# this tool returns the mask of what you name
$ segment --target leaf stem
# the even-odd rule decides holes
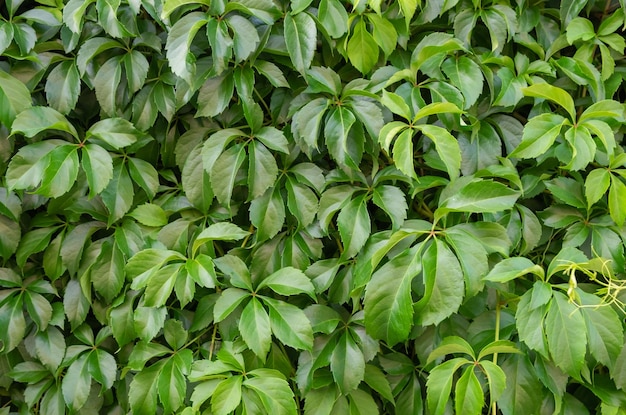
[[[496,289],[496,306],[495,310],[496,314],[495,319],[495,330],[494,341],[499,341],[500,339],[499,333],[501,321],[501,308],[500,297],[498,292]],[[497,405],[494,400],[492,403],[492,415],[497,415]],[[498,354],[496,351],[493,355],[493,363],[497,365]]]
[[[212,359],[213,354],[215,346],[216,337],[217,331],[217,323],[214,323],[213,325],[213,329],[209,351],[209,356],[208,360],[211,361]]]

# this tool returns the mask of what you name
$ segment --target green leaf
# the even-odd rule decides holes
[[[89,396],[91,385],[91,376],[88,369],[88,353],[82,355],[70,365],[62,381],[62,388],[64,400],[72,410],[78,410],[85,404]]]
[[[369,73],[377,62],[379,54],[379,50],[374,38],[367,30],[365,20],[361,18],[356,24],[347,45],[347,52],[350,63],[363,74]]]
[[[33,137],[37,134],[47,130],[56,130],[69,133],[74,137],[78,139],[78,134],[74,126],[68,121],[66,117],[54,109],[49,107],[36,106],[27,108],[19,113],[13,122],[12,127],[12,134],[20,133],[28,137]]]
[[[68,283],[65,290],[63,301],[64,311],[73,330],[84,322],[91,307],[90,300],[84,295],[78,280],[71,279]]]
[[[129,343],[137,337],[134,327],[133,309],[135,295],[126,294],[124,302],[116,307],[111,309],[109,315],[109,323],[114,337],[120,347],[121,347]]]
[[[484,402],[484,397],[481,385],[474,371],[474,367],[471,365],[464,370],[455,387],[455,409],[456,413],[473,414],[481,415]]]
[[[257,228],[256,237],[258,242],[273,238],[282,229],[285,218],[285,206],[279,188],[271,188],[266,191],[264,195],[252,201],[249,209],[251,222]]]
[[[535,370],[532,365],[527,355],[512,355],[500,365],[506,376],[506,387],[497,402],[503,413],[520,414],[530,411],[530,413],[540,413],[541,401],[538,397],[543,396],[543,386],[535,374]]]
[[[22,236],[15,257],[16,262],[20,268],[23,268],[28,258],[34,254],[43,251],[50,243],[52,236],[58,229],[58,227],[47,227],[45,228],[39,228],[28,232]]]
[[[407,176],[415,179],[416,175],[414,167],[413,133],[414,133],[412,129],[407,128],[399,134],[393,148],[393,157],[394,163],[399,170]],[[385,127],[381,131],[381,137],[385,131]],[[400,128],[405,128],[405,125],[397,127]]]
[[[183,189],[187,198],[194,206],[202,212],[207,212],[212,203],[214,196],[210,183],[210,179],[208,174],[203,165],[202,158],[202,146],[196,146],[188,155],[183,167],[181,177]]]
[[[411,111],[409,107],[403,98],[399,95],[395,93],[384,90],[381,99],[381,104],[387,108],[392,112],[408,120],[412,119]]]
[[[587,19],[580,17],[575,17],[567,26],[566,33],[567,41],[571,44],[577,40],[582,40],[586,42],[592,39],[596,36],[595,30],[592,22]]]
[[[561,130],[566,121],[563,117],[557,114],[549,113],[545,113],[533,118],[525,125],[521,144],[508,156],[512,157],[529,158],[535,158],[542,155],[547,152],[554,143],[561,132]]]
[[[130,388],[128,394],[130,405],[134,414],[143,415],[154,414],[157,409],[157,385],[161,369],[165,361],[161,360],[155,364],[143,370],[136,375],[130,384]]]
[[[373,200],[374,203],[388,214],[392,221],[393,229],[398,229],[407,217],[408,206],[404,194],[401,189],[395,186],[387,185],[381,185],[383,186],[378,186],[374,189]]]
[[[362,137],[355,133],[355,128],[356,117],[352,112],[343,107],[336,107],[326,118],[326,122],[324,130],[325,142],[328,148],[330,155],[342,166],[347,166],[351,168],[355,168],[359,165],[363,152],[363,142]]]
[[[97,101],[104,112],[108,115],[112,117],[118,114],[117,101],[117,91],[120,83],[122,70],[121,60],[121,56],[115,56],[106,61],[97,72],[93,82],[95,88]]]
[[[271,333],[270,318],[260,302],[257,298],[253,297],[243,310],[239,322],[239,328],[242,338],[248,346],[260,359],[265,360],[271,344]]]
[[[430,371],[426,384],[427,388],[427,398],[428,408],[431,414],[436,415],[444,415],[447,403],[450,398],[450,395],[454,373],[464,364],[470,363],[470,361],[464,358],[454,358],[443,363],[437,366]]]
[[[233,48],[236,62],[241,62],[247,59],[256,49],[260,41],[258,32],[254,25],[247,19],[235,14],[228,15],[226,20],[228,24],[234,32],[233,43]]]
[[[284,87],[288,88],[289,84],[283,73],[278,66],[271,62],[262,60],[256,60],[254,64],[254,68],[268,80],[273,86],[277,88]]]
[[[2,343],[4,351],[8,352],[16,348],[23,340],[26,330],[26,323],[22,309],[23,309],[23,304],[21,296],[17,295],[4,302],[0,308],[0,324],[7,329],[0,331],[0,339]]]
[[[250,296],[249,292],[236,288],[228,288],[222,292],[220,296],[217,300],[214,307],[214,316],[215,322],[219,322],[223,320],[235,310],[246,298]]]
[[[250,191],[250,200],[259,197],[265,193],[265,191],[275,183],[278,173],[278,168],[273,155],[261,142],[253,142],[248,145],[249,160],[248,177],[248,184]]]
[[[17,115],[31,106],[31,97],[28,88],[19,80],[8,74],[4,70],[0,70],[0,121],[6,128],[11,128],[14,121]]]
[[[90,274],[92,282],[96,291],[104,297],[105,301],[110,302],[119,294],[125,281],[124,268],[126,262],[124,257],[117,244],[106,241],[102,246],[100,254],[91,269]]]
[[[198,111],[196,116],[213,117],[220,114],[225,110],[233,96],[235,83],[233,74],[229,71],[218,76],[207,79],[200,89],[198,95]]]
[[[129,215],[145,226],[158,227],[162,227],[168,223],[167,215],[165,211],[160,206],[150,203],[146,203],[136,207]]]
[[[293,393],[287,381],[277,376],[269,376],[269,374],[264,372],[258,376],[248,378],[243,382],[243,386],[249,390],[253,390],[259,398],[266,413],[275,413],[278,415],[295,415],[298,413],[295,402],[293,398]],[[266,369],[257,369],[259,372]],[[256,371],[252,371],[251,374],[255,374]]]
[[[612,219],[617,225],[622,226],[626,220],[626,212],[623,207],[625,206],[626,200],[626,185],[619,177],[612,175],[611,178],[611,185],[609,189],[608,202],[609,200],[609,211]]]
[[[150,200],[155,196],[159,186],[159,182],[158,173],[154,167],[149,163],[141,159],[134,157],[128,157],[128,170],[132,179],[140,188],[144,190]]]
[[[292,130],[295,134],[295,137],[302,148],[310,151],[319,147],[317,143],[319,135],[322,119],[324,115],[329,107],[329,100],[326,98],[316,98],[309,102],[301,108],[293,115],[292,122]]]
[[[55,109],[62,114],[67,114],[74,109],[78,101],[81,88],[80,76],[76,64],[71,61],[63,61],[52,70],[48,76],[45,87],[46,97],[49,104]]]
[[[317,40],[317,31],[314,20],[309,14],[303,12],[295,14],[287,13],[284,20],[284,32],[285,42],[287,50],[295,69],[304,75],[306,71],[310,66],[315,52]]]
[[[285,183],[288,198],[287,203],[290,212],[295,216],[302,227],[308,226],[314,219],[318,211],[319,204],[317,196],[313,190],[306,186],[297,182],[290,177],[288,177]]]
[[[114,164],[112,179],[101,194],[102,200],[109,213],[108,224],[110,225],[124,216],[131,208],[134,196],[134,192],[133,185],[126,167],[122,163],[118,162]]]
[[[163,2],[163,6],[161,14],[161,19],[166,20],[171,15],[173,11],[182,6],[193,5],[195,4],[200,5],[210,6],[210,1],[206,0],[166,0]]]
[[[546,333],[550,354],[555,364],[571,376],[578,379],[584,364],[588,340],[584,330],[585,324],[583,316],[580,309],[568,301],[567,297],[563,294],[559,292],[555,292],[546,317]]]
[[[470,344],[465,340],[457,336],[446,336],[441,342],[429,355],[425,365],[428,365],[438,359],[450,354],[460,353],[468,355],[474,360],[476,360],[475,352]]]
[[[457,140],[445,129],[434,125],[425,124],[419,126],[419,130],[426,136],[434,142],[437,153],[446,166],[446,169],[451,179],[455,179],[459,176],[459,172],[461,165],[461,151]],[[416,119],[420,114],[421,111],[416,114]]]
[[[370,235],[371,229],[371,223],[367,208],[366,196],[362,195],[350,201],[340,212],[337,219],[337,224],[344,247],[342,257],[347,258],[354,257],[362,248]]]
[[[557,104],[567,111],[572,121],[576,120],[576,111],[573,99],[569,93],[562,89],[545,83],[537,84],[521,89],[525,96],[547,99]]]
[[[216,415],[227,415],[233,412],[240,405],[242,394],[242,384],[243,376],[232,376],[223,381],[216,387],[211,400],[211,410]]]
[[[196,34],[208,21],[205,13],[199,12],[192,12],[185,15],[172,26],[168,33],[165,49],[166,49],[166,56],[173,73],[179,76],[190,84],[192,83],[192,77],[195,72],[195,56],[190,52],[191,45]]]
[[[73,186],[78,176],[79,162],[77,151],[79,146],[68,144],[58,146],[51,151],[46,158],[46,166],[43,176],[41,186],[37,189],[36,193],[49,197],[56,198],[61,196],[69,191]]]
[[[462,303],[465,289],[462,270],[458,261],[446,243],[436,238],[424,252],[422,259],[424,286],[424,296],[414,305],[414,310],[418,324],[423,325],[437,324],[457,311]]]
[[[346,33],[348,26],[348,14],[344,6],[337,0],[321,0],[318,9],[318,19],[328,34],[333,38],[339,38]]]
[[[126,120],[121,118],[108,118],[97,122],[86,132],[86,139],[94,137],[104,142],[115,149],[118,149],[129,146],[146,135],[135,128],[133,124]]]
[[[227,222],[217,222],[219,223],[212,224],[205,229],[197,236],[193,246],[193,254],[195,254],[200,246],[210,241],[218,240],[229,241],[233,241],[242,239],[249,235],[249,232],[245,231],[233,223]]]
[[[582,301],[583,305],[588,306],[581,309],[585,322],[590,353],[598,362],[608,367],[610,372],[612,373],[624,342],[624,335],[620,318],[614,309],[602,303],[601,299],[595,295],[578,291]]]
[[[305,350],[310,350],[313,346],[313,331],[310,323],[306,315],[300,308],[282,301],[279,301],[268,298],[263,298],[263,302],[268,306],[269,310],[270,325],[273,333],[280,342],[296,349]]]
[[[443,63],[441,68],[450,80],[452,84],[460,90],[465,98],[464,108],[466,109],[472,106],[477,100],[482,92],[483,86],[483,78],[481,70],[477,63],[465,56],[457,58],[449,58]]]
[[[364,378],[365,374],[365,360],[362,352],[352,337],[349,331],[345,331],[341,336],[332,352],[330,363],[330,368],[334,379],[341,392],[346,394],[356,389]]]
[[[90,190],[89,196],[93,197],[103,191],[109,183],[113,176],[113,161],[110,153],[97,144],[87,144],[82,147],[81,154],[81,165],[86,175]]]
[[[591,170],[585,179],[585,196],[587,200],[587,209],[589,209],[603,197],[609,188],[611,175],[607,169],[598,169]]]
[[[263,279],[257,287],[257,291],[265,287],[269,288],[278,294],[286,296],[304,293],[315,299],[314,287],[309,278],[303,272],[298,269],[289,266],[280,269]]]
[[[411,293],[411,285],[414,278],[421,270],[421,263],[416,253],[417,248],[412,248],[393,258],[374,273],[365,290],[364,308],[365,314],[365,325],[368,332],[371,336],[384,340],[388,345],[392,346],[407,339],[413,323],[413,303]]]
[[[159,397],[164,409],[165,413],[172,413],[178,409],[183,405],[186,395],[187,384],[186,377],[189,373],[193,357],[191,350],[179,350],[176,354],[169,358],[162,368],[159,377],[157,387]]]
[[[456,192],[440,202],[440,205],[435,214],[440,216],[450,212],[498,212],[512,208],[514,204],[520,195],[518,192],[498,182],[489,180],[474,180],[463,186]]]
[[[496,264],[491,270],[483,279],[488,281],[504,283],[527,274],[533,274],[543,279],[544,277],[544,271],[542,267],[533,263],[532,261],[524,257],[511,257],[503,260]]]
[[[228,206],[230,203],[238,172],[244,161],[246,156],[243,144],[236,144],[225,151],[219,156],[213,165],[210,176],[211,184],[214,192],[219,202]]]
[[[121,62],[124,68],[129,90],[132,93],[139,91],[144,85],[148,75],[149,63],[145,56],[137,50],[133,50],[125,55],[122,59]]]
[[[89,353],[89,372],[95,381],[101,384],[105,388],[110,389],[112,387],[117,375],[117,364],[115,358],[107,352],[101,349],[96,349]]]
[[[489,387],[490,399],[490,403],[492,404],[498,400],[506,388],[506,376],[504,372],[501,367],[494,363],[487,360],[485,360],[480,363],[482,369],[486,375]]]
[[[587,3],[587,0],[566,0],[561,2],[560,3],[560,15],[561,21],[564,27],[568,27],[570,23],[574,18],[578,16]]]

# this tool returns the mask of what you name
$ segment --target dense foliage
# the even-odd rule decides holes
[[[402,0],[6,0],[0,8],[0,253],[0,414],[243,414],[309,415],[432,414],[626,414],[626,347],[624,341],[626,206],[625,100],[624,10],[614,1]]]

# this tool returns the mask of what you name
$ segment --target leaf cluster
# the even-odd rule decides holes
[[[624,29],[626,22],[623,0],[510,1],[472,0],[68,0],[6,0],[0,10],[0,414],[41,414],[334,415],[419,414],[626,414],[626,345],[624,336],[626,305],[626,186]]]

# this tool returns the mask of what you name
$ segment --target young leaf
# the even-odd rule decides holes
[[[347,53],[351,64],[362,73],[366,74],[370,72],[378,60],[379,53],[379,49],[372,35],[367,31],[366,24],[364,19],[360,19],[355,25],[347,45]]]
[[[484,404],[484,396],[481,385],[474,371],[474,367],[470,364],[463,372],[456,384],[455,391],[455,409],[456,413],[462,413],[470,415],[474,414],[479,415],[482,413],[482,408]]]
[[[524,257],[511,257],[503,260],[496,264],[492,269],[483,279],[489,281],[504,283],[527,274],[531,273],[536,275],[543,279],[544,275],[544,271],[542,267],[533,263],[532,261]]]
[[[444,415],[447,403],[450,397],[454,373],[463,365],[471,362],[464,358],[454,358],[439,365],[430,371],[426,385],[427,387],[427,398],[428,408],[431,414],[436,415]]]

